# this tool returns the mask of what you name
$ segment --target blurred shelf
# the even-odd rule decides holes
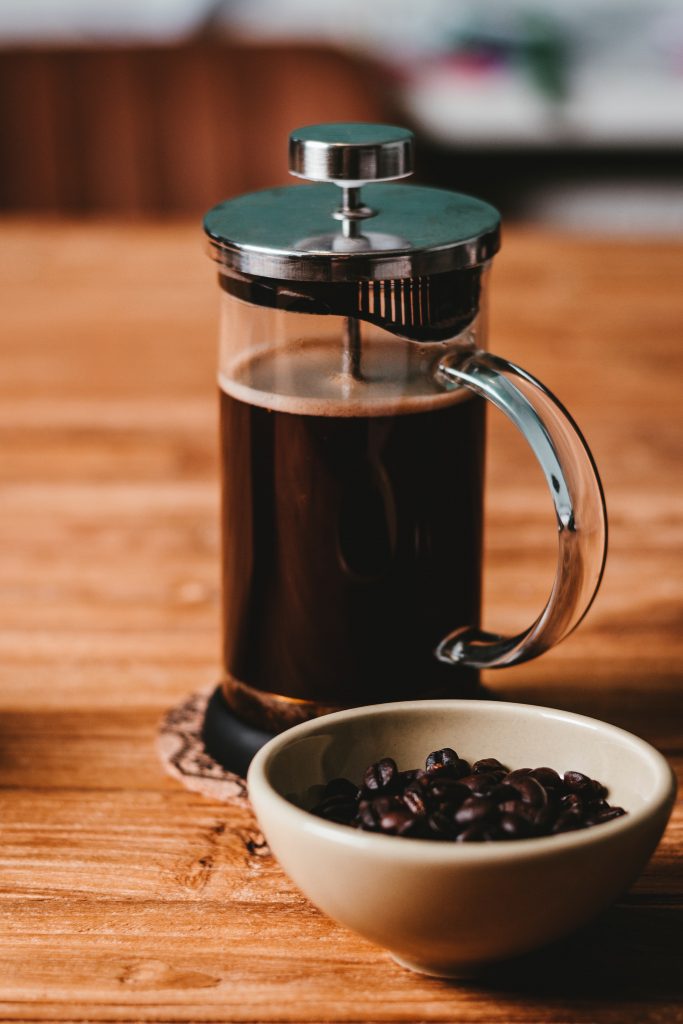
[[[522,74],[491,73],[478,76],[439,69],[415,76],[400,87],[400,103],[413,122],[434,141],[444,146],[462,147],[575,149],[650,148],[683,148],[683,76],[677,79],[658,76],[617,74],[613,71],[583,75],[574,83],[566,99],[555,101],[543,96]]]

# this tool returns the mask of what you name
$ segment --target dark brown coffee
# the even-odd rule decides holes
[[[425,392],[424,351],[407,359],[404,346],[391,340],[364,349],[363,381],[352,381],[339,372],[339,345],[321,342],[262,352],[221,379],[221,426],[223,482],[223,551],[225,695],[239,715],[254,724],[273,730],[327,709],[398,699],[471,693],[477,673],[438,662],[433,651],[443,636],[457,627],[479,625],[482,518],[484,402],[463,390],[446,393],[436,384]]]

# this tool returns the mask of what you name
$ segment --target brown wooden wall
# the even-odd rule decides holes
[[[145,213],[201,211],[225,196],[286,181],[287,135],[294,126],[328,120],[380,120],[388,117],[382,86],[373,70],[339,53],[305,48],[249,48],[224,45],[195,44],[177,49],[38,51],[0,51],[0,208],[65,212]]]

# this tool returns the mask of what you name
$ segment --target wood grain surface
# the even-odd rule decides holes
[[[156,723],[166,707],[216,678],[219,662],[219,603],[215,356],[217,292],[197,224],[114,224],[8,220],[1,227],[0,283],[2,318],[0,560],[0,806],[0,1020],[45,1021],[268,1021],[657,1022],[682,1021],[683,817],[678,808],[659,850],[634,888],[594,924],[554,947],[499,967],[475,981],[455,983],[420,978],[398,968],[383,952],[324,918],[295,889],[260,846],[252,814],[192,795],[162,773],[155,752]],[[602,472],[610,514],[611,550],[603,588],[585,624],[559,648],[531,664],[487,675],[487,683],[506,697],[578,710],[626,726],[657,745],[683,771],[680,683],[681,403],[682,245],[603,241],[510,229],[493,278],[492,348],[534,371],[565,401],[583,427]],[[520,627],[539,611],[551,583],[555,546],[551,507],[539,472],[512,430],[495,413],[490,420],[487,507],[486,625],[503,630]]]

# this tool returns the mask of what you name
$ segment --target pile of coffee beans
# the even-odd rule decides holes
[[[465,842],[520,839],[550,835],[591,827],[624,815],[624,808],[609,806],[605,785],[577,771],[566,771],[562,777],[550,767],[509,769],[494,758],[484,758],[471,764],[448,747],[429,753],[424,768],[400,772],[393,758],[385,757],[367,767],[360,787],[345,778],[334,779],[326,785],[321,800],[311,811],[324,819],[368,831],[407,837]]]

